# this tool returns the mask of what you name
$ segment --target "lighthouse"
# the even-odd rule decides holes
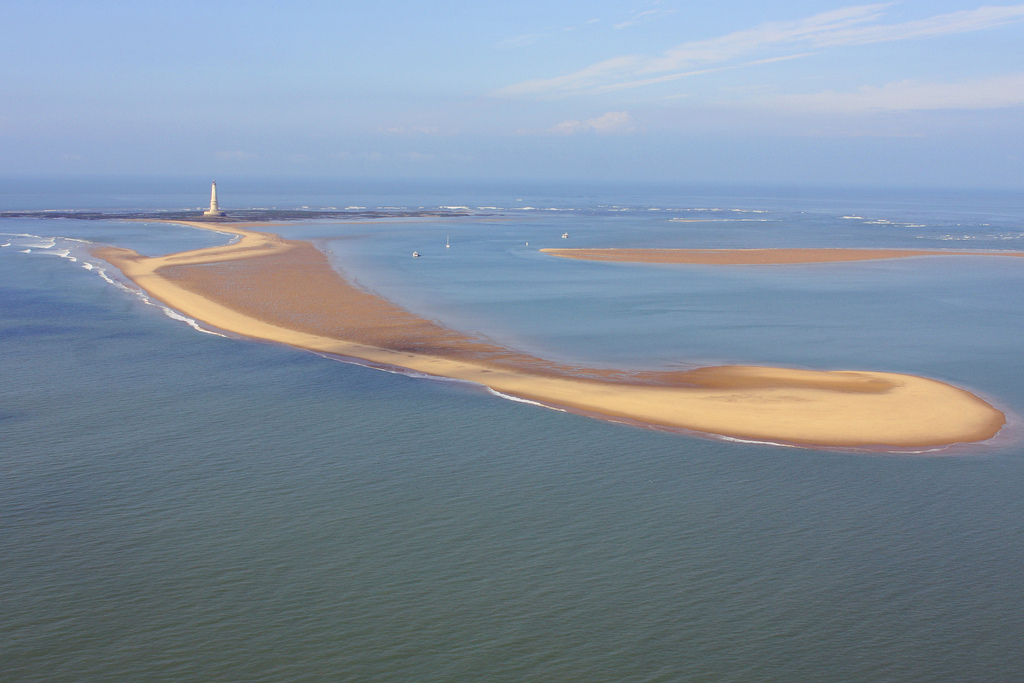
[[[217,190],[216,181],[212,181],[210,209],[203,213],[204,216],[215,217],[220,217],[227,216],[225,212],[219,209],[217,197]]]

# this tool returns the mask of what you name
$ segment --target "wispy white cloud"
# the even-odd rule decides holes
[[[805,49],[808,45],[819,48],[827,46],[836,34],[849,31],[852,27],[880,19],[890,2],[849,7],[819,14],[808,18],[792,21],[769,22],[751,29],[736,32],[708,40],[689,42],[668,50],[661,56],[648,59],[638,73],[660,73],[702,64],[720,63],[744,57],[769,48],[792,48],[796,46]]]
[[[576,72],[553,78],[526,81],[501,88],[493,94],[500,96],[517,96],[546,94],[554,92],[563,92],[580,91],[635,76],[643,64],[645,57],[638,55],[611,58],[592,65]]]
[[[966,10],[898,24],[868,27],[860,27],[837,31],[828,36],[823,36],[816,46],[821,47],[861,44],[901,40],[929,38],[984,29],[1024,20],[1024,4],[1008,6],[986,6],[973,10]]]
[[[496,43],[494,47],[501,50],[524,48],[544,40],[569,32],[573,32],[578,30],[600,22],[600,18],[593,18],[582,22],[579,26],[575,25],[556,27],[549,26],[534,32],[517,35],[502,40]]]
[[[727,68],[738,68],[806,55],[809,50],[821,50],[843,46],[929,38],[990,28],[1024,20],[1024,4],[1005,6],[988,6],[899,23],[881,24],[886,9],[894,3],[875,3],[847,7],[792,21],[769,22],[752,28],[701,41],[687,42],[667,50],[660,55],[624,55],[610,58],[565,75],[516,83],[497,90],[492,94],[508,97],[536,96],[579,93],[638,87]]]
[[[609,84],[593,88],[591,92],[605,92],[632,88],[659,83],[677,80],[687,77],[728,70],[801,58],[809,56],[814,53],[808,52],[740,63],[727,66],[674,73],[650,78]]]
[[[952,83],[933,83],[906,81],[890,83],[880,87],[864,87],[848,92],[826,91],[810,94],[780,96],[759,101],[755,104],[760,107],[784,109],[805,112],[849,113],[954,109],[974,110],[1024,106],[1024,72],[976,80]]]
[[[635,122],[630,114],[624,110],[617,112],[607,112],[601,116],[582,121],[578,120],[566,120],[549,129],[545,132],[561,135],[570,135],[579,133],[618,134],[630,133],[636,130]]]
[[[677,9],[657,7],[651,9],[633,12],[627,20],[614,24],[612,28],[619,30],[647,23],[659,17],[675,13]]]

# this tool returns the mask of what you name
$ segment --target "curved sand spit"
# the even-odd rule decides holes
[[[195,227],[240,235],[233,245],[147,258],[127,249],[107,247],[94,251],[156,299],[193,318],[232,333],[439,376],[475,382],[502,393],[601,417],[747,439],[834,447],[913,448],[983,440],[995,436],[1006,420],[1002,413],[971,393],[937,381],[903,374],[853,371],[815,371],[743,366],[709,367],[677,372],[629,372],[570,367],[521,354],[427,321],[345,281],[330,265],[326,257],[308,242],[288,240],[235,225],[186,223]]]

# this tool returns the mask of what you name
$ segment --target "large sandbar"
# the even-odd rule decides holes
[[[1005,422],[1004,414],[969,392],[935,380],[908,375],[865,371],[818,371],[748,366],[705,367],[687,371],[637,372],[570,366],[523,354],[428,321],[346,281],[313,245],[234,225],[187,222],[194,227],[237,234],[235,244],[149,258],[127,249],[107,247],[94,251],[156,299],[188,316],[231,333],[437,376],[471,381],[503,393],[600,417],[746,439],[835,447],[918,448],[984,440],[996,435]]]

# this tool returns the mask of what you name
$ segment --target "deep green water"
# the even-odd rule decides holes
[[[1024,450],[1013,435],[984,446],[932,455],[842,453],[707,440],[622,426],[506,401],[469,386],[376,371],[269,344],[204,335],[66,259],[52,257],[62,244],[24,254],[17,245],[0,249],[0,656],[6,679],[17,681],[497,680],[678,681],[1017,680],[1024,669]],[[560,357],[623,365],[712,360],[891,370],[936,376],[979,392],[1016,416],[1023,412],[1024,259],[920,259],[812,269],[677,269],[549,261],[524,246],[559,246],[564,225],[573,246],[618,246],[628,238],[663,246],[786,246],[816,238],[821,246],[1021,248],[1024,209],[982,200],[938,208],[915,200],[754,199],[723,207],[773,211],[765,223],[675,224],[634,211],[521,212],[510,221],[359,228],[364,238],[323,243],[359,282],[447,323]],[[152,253],[201,246],[217,237],[173,227],[150,232],[108,224],[0,221],[0,231],[120,242]],[[291,235],[323,238],[350,228],[312,225],[287,228]]]

